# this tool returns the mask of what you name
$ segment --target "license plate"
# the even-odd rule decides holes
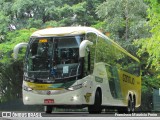
[[[44,99],[44,103],[47,104],[49,104],[54,103],[54,99]]]

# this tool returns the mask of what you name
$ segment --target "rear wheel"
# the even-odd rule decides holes
[[[128,104],[127,111],[125,112],[129,113],[132,113],[132,100],[130,96],[128,100]]]
[[[135,103],[133,99],[133,102],[131,98],[130,95],[128,99],[128,103],[127,107],[119,107],[118,110],[119,113],[133,113],[135,109]]]
[[[49,105],[48,106],[44,106],[45,113],[51,114],[52,112],[52,110],[53,106]]]
[[[88,106],[88,110],[90,114],[97,114],[101,113],[102,110],[101,105],[101,95],[100,91],[97,90],[95,96],[95,100],[94,105]]]
[[[132,113],[135,112],[136,100],[136,98],[134,98],[132,102]]]

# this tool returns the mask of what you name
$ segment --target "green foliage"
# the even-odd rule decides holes
[[[159,45],[160,43],[160,30],[159,32],[160,26],[159,22],[160,20],[160,9],[159,11],[160,4],[156,1],[158,0],[153,0],[153,1],[151,0],[150,3],[150,9],[148,9],[148,12],[149,24],[151,28],[150,33],[153,35],[150,37],[146,38],[135,41],[135,44],[139,46],[140,46],[140,48],[138,52],[139,57],[140,56],[143,56],[146,52],[148,55],[147,66],[151,66],[151,68],[155,68],[158,72],[160,69],[160,61],[159,63],[160,57],[160,51],[159,53],[160,49]]]
[[[6,16],[5,15],[1,10],[0,13],[0,24],[1,22],[0,29],[0,33],[3,33],[9,30],[8,29],[6,26],[8,26],[9,22],[9,18],[10,17]]]
[[[107,24],[103,21],[98,21],[97,24],[92,25],[92,27],[96,28],[97,29],[102,30],[102,32],[105,32],[105,28]]]
[[[160,39],[160,33],[159,31],[160,27],[159,23],[160,17],[160,13],[159,6],[160,8],[160,3],[157,2],[157,0],[146,0],[149,4],[150,6],[148,10],[147,9],[148,17],[148,21],[145,25],[150,27],[150,31],[148,31],[148,34],[151,36],[141,38],[134,41],[134,45],[138,47],[139,48],[137,54],[140,58],[142,67],[143,78],[142,85],[142,100],[144,101],[144,105],[142,102],[142,105],[143,109],[147,109],[147,105],[145,104],[148,104],[148,108],[152,109],[151,108],[150,106],[149,106],[152,101],[153,100],[147,98],[151,98],[153,93],[150,91],[153,91],[153,87],[155,89],[159,89],[160,87],[160,74],[159,76],[160,68],[160,64],[159,59],[160,61],[160,56],[159,51],[160,51],[159,47]]]
[[[132,43],[134,39],[145,38],[151,35],[149,34],[148,33],[149,27],[148,27],[146,19],[147,14],[146,11],[148,7],[148,5],[142,0],[136,1],[138,0],[116,0],[112,1],[106,1],[97,7],[97,14],[100,18],[104,20],[105,24],[103,27],[104,30],[110,33],[110,38],[114,39],[115,40],[123,47],[128,51],[135,56],[136,56],[137,46],[133,45]]]
[[[15,61],[17,62],[13,62],[9,64],[4,64],[0,63],[0,96],[1,94],[0,99],[0,103],[3,102],[14,99],[21,98],[22,96],[22,84],[23,74],[22,65],[23,65],[22,61]]]
[[[12,56],[13,52],[13,49],[15,45],[21,42],[28,42],[30,36],[36,29],[34,28],[30,28],[32,29],[25,29],[8,32],[6,36],[6,41],[1,44],[0,45],[0,90],[1,98],[0,102],[2,102],[17,98],[21,98],[21,92],[22,86],[21,88],[23,76],[23,60],[22,60],[24,57],[25,49],[23,49],[20,51],[19,58],[17,61],[14,61]]]
[[[72,0],[74,1],[66,0],[62,1],[58,0],[32,0],[21,0],[9,1],[1,0],[4,1],[0,3],[3,5],[0,5],[2,9],[0,10],[0,14],[2,21],[2,23],[7,26],[3,27],[6,28],[11,25],[15,27],[17,29],[30,28],[34,27],[35,28],[41,28],[46,25],[45,24],[46,22],[51,21],[55,21],[60,24],[59,25],[59,26],[80,25],[90,25],[95,23],[98,19],[97,15],[95,13],[96,8],[103,0],[96,0],[92,1],[88,0],[84,1],[78,0]],[[9,25],[5,24],[8,21],[10,21]],[[4,16],[2,14],[1,16],[1,11],[3,12]],[[7,19],[6,21],[6,16],[7,18],[8,20]]]
[[[143,86],[146,86],[151,89],[151,88],[158,89],[159,89],[160,85],[160,79],[157,79],[157,77],[155,74],[154,76],[152,75],[153,76],[149,75],[151,76],[146,75],[142,78],[145,80],[143,82]],[[155,73],[156,73],[155,71],[154,75]],[[156,84],[155,85],[155,83],[156,83]]]
[[[63,24],[59,22],[55,21],[50,20],[52,21],[48,21],[44,24],[44,28],[50,27],[54,27],[63,26]]]
[[[97,12],[98,16],[103,19],[104,19],[107,24],[106,29],[107,31],[111,32],[113,36],[112,37],[117,40],[126,40],[133,41],[133,39],[140,38],[144,36],[146,36],[146,32],[147,26],[144,26],[146,22],[146,11],[148,7],[144,2],[143,0],[115,0],[113,1],[106,1],[99,6],[98,5]]]
[[[1,45],[0,43],[0,55],[1,63],[10,63],[13,58],[12,53],[14,52],[12,52],[15,45],[21,42],[28,42],[29,40],[29,36],[30,38],[31,33],[37,29],[33,28],[31,29],[26,29],[18,30],[10,32],[7,33],[6,37],[7,39],[5,43],[4,41]],[[23,57],[19,58],[22,59],[22,58]],[[24,51],[23,54],[24,56]]]
[[[14,19],[14,23],[13,23],[16,27],[17,28],[32,28],[30,27],[40,28],[42,24],[49,20],[53,19],[53,16],[56,16],[56,11],[55,6],[58,5],[59,2],[50,0],[46,1],[42,0],[31,0],[33,1],[27,0],[15,0],[17,1],[13,2],[13,6],[11,8],[13,12],[16,16],[16,19]]]

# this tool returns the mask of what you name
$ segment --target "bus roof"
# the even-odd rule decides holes
[[[78,27],[62,27],[52,28],[48,28],[40,30],[37,31],[32,34],[31,37],[44,37],[63,36],[73,35],[84,34],[88,32],[96,32],[96,34],[98,30],[95,29],[91,27],[82,27],[76,26]]]
[[[118,44],[106,36],[96,29],[91,27],[86,27],[79,26],[75,27],[64,27],[48,28],[40,30],[37,31],[32,34],[31,37],[51,37],[62,36],[77,35],[84,34],[89,32],[93,32],[97,34],[98,35],[102,36],[104,38],[108,41],[112,43],[113,47],[114,46],[121,51],[129,56],[133,59],[137,61],[137,62],[141,62],[139,60],[128,52]]]

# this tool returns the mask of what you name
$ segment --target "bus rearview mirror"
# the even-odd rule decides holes
[[[87,46],[89,45],[93,45],[93,42],[91,42],[88,40],[83,40],[80,45],[79,50],[79,56],[81,57],[85,57],[85,51]]]
[[[22,42],[24,43],[20,43],[15,46],[13,51],[13,55],[14,59],[17,59],[18,55],[19,49],[23,47],[27,47],[28,43]]]

